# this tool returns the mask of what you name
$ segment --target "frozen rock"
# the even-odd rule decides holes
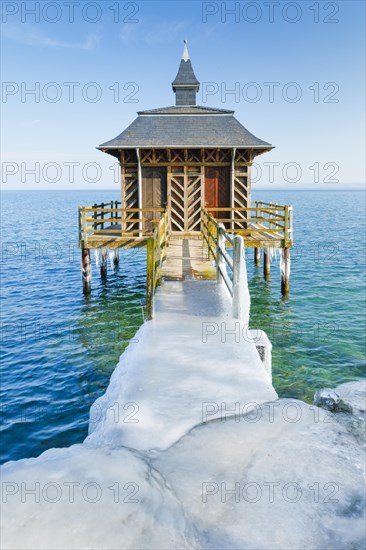
[[[335,391],[346,404],[351,407],[353,411],[366,412],[366,380],[360,380],[358,381],[350,382],[342,384],[336,387]]]
[[[334,413],[339,412],[352,412],[352,407],[344,402],[337,391],[329,388],[325,388],[317,391],[314,397],[314,405],[315,405],[324,409],[330,411]]]
[[[256,419],[254,415],[228,419],[224,422],[216,421],[197,427],[154,461],[154,465],[162,473],[184,507],[188,518],[195,526],[200,547],[207,549],[262,549],[323,550],[327,548],[335,550],[360,549],[364,547],[364,520],[363,511],[365,489],[363,473],[364,455],[350,434],[334,420],[334,416],[301,401],[281,400],[261,406]]]

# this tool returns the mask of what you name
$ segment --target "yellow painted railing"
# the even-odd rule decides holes
[[[79,246],[84,249],[97,248],[117,248],[127,246],[129,243],[134,246],[138,245],[147,247],[146,307],[146,314],[148,321],[154,317],[154,296],[156,288],[161,283],[162,269],[162,264],[166,257],[166,250],[170,236],[170,221],[168,212],[163,208],[135,208],[123,209],[118,206],[122,203],[116,202],[96,204],[92,206],[79,207]]]
[[[147,245],[147,266],[146,289],[146,315],[148,321],[154,318],[154,297],[156,288],[161,283],[162,265],[166,257],[166,251],[170,236],[170,232],[168,212],[166,212],[159,222],[155,226],[152,236],[148,238]]]
[[[79,242],[81,248],[96,248],[95,243],[98,241],[97,247],[102,246],[104,241],[109,248],[113,242],[116,247],[131,238],[140,241],[146,240],[153,233],[156,223],[160,222],[161,218],[165,211],[165,208],[132,208],[124,209],[119,207],[120,203],[111,201],[111,203],[103,203],[98,205],[79,207]]]
[[[274,241],[274,245],[283,248],[291,247],[293,239],[293,225],[292,206],[283,206],[273,203],[265,203],[261,201],[256,201],[254,207],[246,208],[207,208],[202,210],[202,233],[209,240],[208,230],[211,229],[211,234],[214,234],[217,229],[217,224],[222,223],[227,231],[231,233],[249,237],[259,242],[254,246],[260,246],[260,241],[264,242],[264,246],[268,247],[268,241],[272,239]],[[251,245],[248,239],[248,245]]]

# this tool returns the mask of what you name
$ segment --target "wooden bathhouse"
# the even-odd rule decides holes
[[[269,274],[269,249],[280,248],[284,250],[284,265],[288,264],[287,274],[283,276],[282,286],[284,291],[288,291],[289,265],[289,249],[292,244],[292,216],[291,207],[270,203],[251,203],[251,167],[255,157],[271,150],[273,146],[252,134],[235,118],[234,111],[196,105],[200,85],[193,68],[185,41],[183,55],[172,87],[176,105],[138,112],[137,118],[118,136],[102,144],[98,149],[118,159],[121,169],[121,201],[79,208],[80,245],[83,250],[84,291],[88,292],[90,288],[89,250],[95,248],[102,250],[136,246],[146,246],[157,233],[163,233],[164,243],[160,242],[155,248],[165,249],[157,263],[163,263],[170,238],[200,239],[208,245],[208,252],[216,260],[218,225],[230,235],[242,235],[246,246],[255,249],[255,262],[259,263],[260,249],[264,249],[264,273]]]

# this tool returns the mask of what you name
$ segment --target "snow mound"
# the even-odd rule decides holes
[[[172,493],[165,485],[163,478],[140,457],[126,449],[111,452],[89,448],[84,445],[75,445],[67,449],[55,449],[47,451],[38,458],[6,463],[2,469],[2,548],[19,550],[24,549],[104,549],[191,548],[193,537],[180,504]]]
[[[196,428],[153,462],[166,479],[183,505],[190,520],[195,526],[200,547],[207,549],[271,549],[314,550],[318,549],[347,550],[364,548],[365,522],[363,514],[365,489],[363,472],[364,456],[354,439],[334,420],[334,416],[304,402],[281,400],[265,405],[247,417],[229,419],[225,422],[214,421]]]

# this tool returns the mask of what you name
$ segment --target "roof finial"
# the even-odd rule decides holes
[[[189,60],[190,59],[188,50],[187,41],[188,40],[184,40],[184,48],[182,58],[185,62]]]

